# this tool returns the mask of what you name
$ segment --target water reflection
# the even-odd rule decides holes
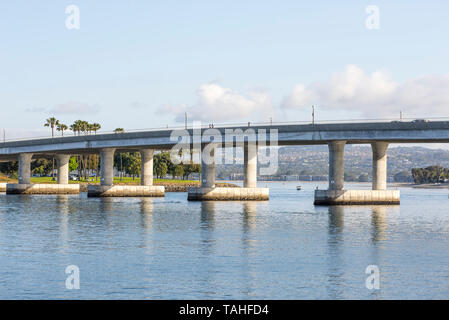
[[[201,233],[201,247],[203,254],[208,255],[214,253],[214,247],[215,241],[214,234],[213,230],[215,225],[215,201],[203,201],[201,204],[201,219],[200,223]]]
[[[205,201],[201,202],[201,228],[204,229],[213,229],[214,227],[215,202],[213,201]]]
[[[57,195],[56,198],[56,204],[57,212],[59,212],[60,220],[59,226],[60,230],[61,246],[63,250],[67,250],[68,248],[68,243],[70,239],[69,232],[69,217],[70,213],[69,206],[69,199],[68,195]]]
[[[344,215],[344,206],[329,206],[328,211],[328,248],[327,252],[328,262],[328,270],[326,288],[330,299],[338,299],[342,297],[343,291],[343,276],[344,274],[342,253],[343,239]]]
[[[152,198],[145,197],[140,199],[140,210],[141,224],[146,234],[151,229],[153,221],[153,210],[154,206]]]
[[[253,201],[243,202],[243,225],[242,242],[242,246],[245,250],[245,254],[248,255],[252,253],[254,248],[256,244],[256,240],[252,238],[253,232],[256,228],[257,210],[257,203]]]
[[[202,292],[207,297],[214,297],[216,294],[214,281],[215,275],[214,257],[216,252],[215,247],[216,243],[215,234],[215,217],[216,203],[213,201],[201,201],[200,224],[200,251],[201,255],[199,257],[198,264],[202,270],[207,272],[203,275],[198,274],[198,278],[196,281],[202,283],[203,288],[208,288]]]
[[[386,220],[387,216],[387,206],[373,206],[372,209],[372,216],[371,220],[372,230],[372,240],[373,242],[377,242],[387,240],[386,234],[387,224]]]
[[[98,211],[93,213],[98,217],[92,217],[97,220],[98,225],[102,225],[108,228],[110,227],[110,223],[109,218],[114,211],[115,207],[114,204],[115,200],[114,198],[104,197],[100,197],[99,200],[100,202]]]
[[[255,236],[257,217],[257,211],[258,203],[254,201],[243,202],[242,215],[243,220],[242,224],[243,228],[242,237],[242,259],[244,274],[244,279],[242,289],[242,293],[246,297],[250,297],[254,295],[255,288],[257,287],[257,283],[254,271],[256,268],[254,265],[257,252],[257,239],[256,241]]]
[[[344,225],[344,206],[329,206],[328,211],[329,215],[329,234],[332,235],[337,235],[337,236],[342,233]],[[338,240],[340,238],[338,237],[334,239]]]
[[[140,222],[142,229],[142,247],[144,248],[145,252],[144,260],[146,265],[150,268],[153,261],[153,254],[154,250],[153,245],[153,237],[152,233],[153,221],[153,212],[154,206],[152,198],[144,197],[140,199]],[[150,281],[148,278],[146,281]]]
[[[256,228],[257,206],[257,202],[252,201],[248,201],[243,203],[243,224],[244,232],[251,230]]]
[[[100,206],[99,211],[102,213],[106,214],[106,215],[114,211],[114,204],[115,200],[114,198],[106,197],[100,197]]]

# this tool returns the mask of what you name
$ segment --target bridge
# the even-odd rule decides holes
[[[153,186],[153,156],[155,150],[169,150],[181,143],[183,148],[199,148],[208,152],[209,161],[204,161],[204,151],[201,158],[202,171],[200,188],[190,188],[188,195],[188,200],[268,200],[268,188],[257,188],[258,148],[295,145],[313,145],[326,144],[329,148],[329,190],[315,190],[315,204],[399,204],[399,191],[387,189],[387,154],[388,146],[393,143],[449,143],[449,121],[437,121],[417,120],[413,121],[392,121],[333,123],[277,123],[217,125],[155,129],[117,133],[109,133],[33,139],[25,139],[0,143],[0,161],[19,161],[19,184],[7,184],[6,193],[79,193],[79,185],[68,185],[68,162],[71,155],[100,154],[101,185],[89,185],[88,196],[164,196],[164,187]],[[371,144],[373,154],[373,177],[372,190],[344,190],[344,148],[346,144]],[[244,188],[216,188],[215,183],[215,148],[236,148],[244,147]],[[141,152],[141,187],[113,186],[113,157],[115,152],[132,152]],[[54,157],[57,161],[57,184],[35,185],[30,183],[30,165],[33,158]]]

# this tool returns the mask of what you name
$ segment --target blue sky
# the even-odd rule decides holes
[[[46,132],[43,123],[47,117],[53,116],[70,125],[76,118],[101,123],[105,131],[120,127],[127,129],[160,127],[179,124],[185,111],[193,119],[216,123],[258,121],[302,121],[310,119],[310,105],[317,105],[317,119],[397,118],[400,109],[407,117],[428,117],[449,116],[449,87],[448,1],[225,1],[55,1],[4,1],[0,5],[0,104],[1,127],[6,128],[8,137],[31,136]],[[72,4],[78,6],[80,13],[80,30],[66,29],[66,7]],[[380,30],[370,30],[365,27],[367,5],[375,5],[379,8]]]

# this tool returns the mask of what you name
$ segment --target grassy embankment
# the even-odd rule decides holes
[[[167,192],[186,192],[188,187],[200,186],[200,181],[190,180],[164,179],[154,179],[153,183],[154,185],[165,186]],[[114,185],[140,185],[140,178],[124,177],[121,179],[118,177],[114,177]],[[31,177],[31,183],[38,184],[51,184],[56,183],[56,180],[52,180],[52,177]],[[94,176],[91,181],[69,181],[70,184],[81,184],[81,191],[85,191],[88,184],[99,184],[101,179],[96,180]],[[17,183],[17,179],[11,179],[5,176],[0,174],[0,182],[4,182]],[[236,187],[236,185],[225,183],[217,183],[217,186],[228,187]]]

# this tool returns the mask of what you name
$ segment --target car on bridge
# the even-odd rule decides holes
[[[426,123],[430,122],[429,120],[425,119],[416,119],[411,122],[413,123]]]

